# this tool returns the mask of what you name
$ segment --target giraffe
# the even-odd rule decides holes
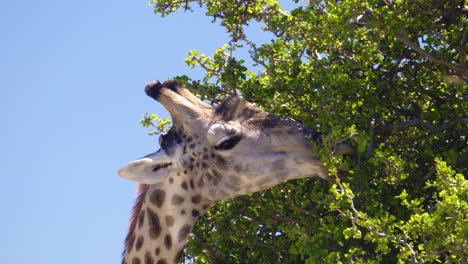
[[[160,150],[130,163],[118,172],[121,177],[139,183],[139,194],[133,210],[129,232],[125,240],[122,264],[166,264],[179,262],[189,235],[197,219],[218,201],[264,190],[287,180],[315,176],[327,179],[327,170],[314,152],[310,142],[319,140],[319,133],[291,119],[277,117],[264,111],[237,95],[231,95],[216,107],[205,103],[174,81],[167,81],[162,84],[158,81],[152,81],[145,88],[145,93],[166,107],[171,116],[174,125],[168,132],[159,138]]]

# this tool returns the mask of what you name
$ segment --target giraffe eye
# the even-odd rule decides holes
[[[241,136],[237,135],[235,135],[225,139],[223,138],[214,148],[217,150],[228,150],[234,148],[238,143],[241,139]]]

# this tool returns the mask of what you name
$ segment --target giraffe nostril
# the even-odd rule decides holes
[[[153,167],[153,172],[154,172],[160,169],[169,167],[169,166],[173,164],[170,162],[168,163],[157,164],[157,165]]]

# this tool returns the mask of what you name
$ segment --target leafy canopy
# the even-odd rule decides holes
[[[468,259],[468,182],[465,176],[467,172],[467,93],[468,71],[466,66],[467,36],[467,8],[463,0],[312,0],[305,2],[295,1],[297,8],[285,11],[277,0],[201,0],[195,1],[153,0],[154,11],[164,17],[175,12],[190,11],[203,12],[226,30],[231,40],[211,55],[200,54],[197,50],[189,51],[186,62],[189,67],[201,67],[207,72],[203,79],[195,80],[185,76],[174,77],[205,100],[217,103],[229,94],[239,93],[265,110],[280,116],[292,117],[327,134],[318,153],[330,171],[333,183],[312,179],[291,181],[264,192],[222,202],[199,220],[185,252],[185,257],[199,263],[462,263]],[[358,154],[352,157],[332,157],[329,153],[330,143],[346,137],[357,149]],[[250,24],[261,25],[263,31],[271,33],[272,39],[266,43],[256,43],[246,32]],[[148,115],[141,122],[149,127],[156,116]],[[167,121],[155,125],[158,131],[163,131]],[[240,56],[242,50],[249,50],[250,57]]]

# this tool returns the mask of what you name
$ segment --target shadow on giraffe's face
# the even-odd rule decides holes
[[[317,176],[326,178],[328,173],[315,154],[304,132],[305,128],[294,120],[276,117],[263,111],[239,96],[232,96],[216,107],[206,105],[185,89],[172,82],[163,84],[156,82],[147,88],[147,93],[165,106],[170,113],[173,121],[173,126],[167,134],[160,137],[161,150],[130,163],[118,173],[123,177],[143,184],[161,184],[172,176],[184,176],[191,182],[191,188],[196,190],[208,199],[215,201],[263,190],[289,179]]]

